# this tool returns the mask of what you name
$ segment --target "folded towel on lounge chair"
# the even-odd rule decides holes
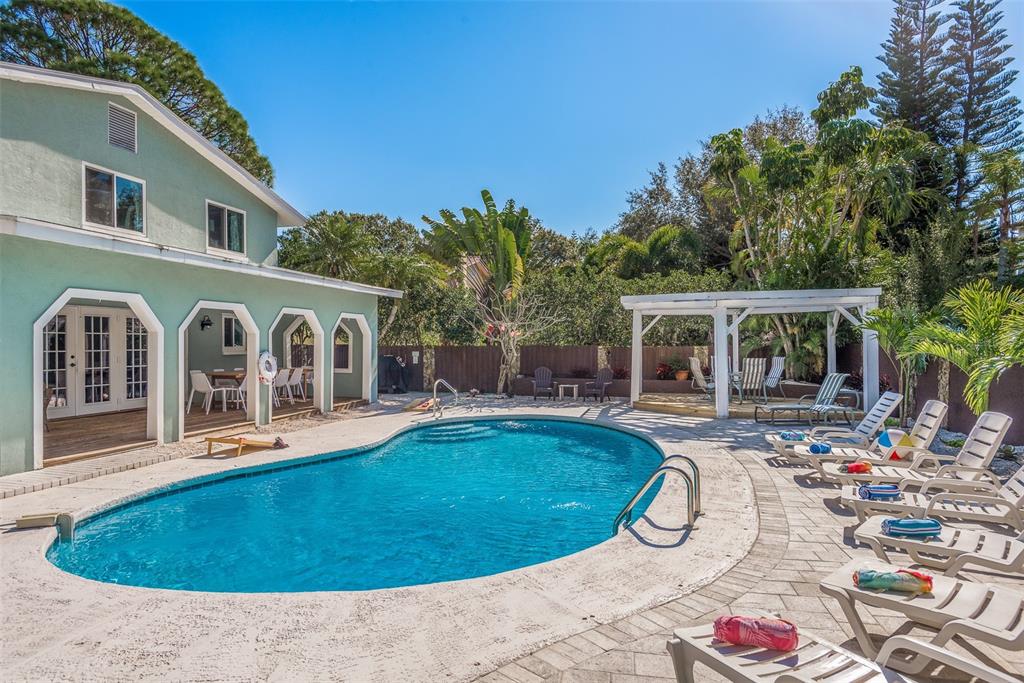
[[[812,454],[821,455],[831,453],[832,449],[831,445],[826,442],[817,442],[810,444],[808,451]]]
[[[900,569],[895,572],[885,572],[867,569],[859,569],[853,573],[854,585],[862,589],[869,589],[886,590],[919,594],[932,592],[933,577],[927,574],[912,570]]]
[[[902,497],[902,493],[898,485],[894,484],[878,484],[876,485],[866,484],[858,487],[857,491],[858,497],[864,500],[895,500]]]
[[[882,533],[889,536],[898,537],[926,538],[939,536],[942,530],[942,525],[940,521],[933,518],[926,517],[924,518],[888,518],[882,521],[881,526]]]
[[[789,622],[781,619],[730,615],[723,615],[715,620],[713,628],[714,637],[718,640],[735,645],[747,645],[788,652],[797,648],[799,641],[796,626]]]
[[[782,431],[779,435],[780,438],[785,441],[802,441],[806,439],[804,432],[786,430],[788,431]]]
[[[870,462],[853,462],[855,463],[843,464],[839,467],[840,472],[850,474],[866,474],[872,472],[872,466]]]

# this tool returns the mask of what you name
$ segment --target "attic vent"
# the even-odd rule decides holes
[[[111,145],[123,148],[134,153],[137,149],[136,113],[109,103],[108,108],[108,141]]]

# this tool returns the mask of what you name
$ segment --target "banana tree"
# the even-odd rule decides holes
[[[1024,364],[1024,291],[1008,286],[996,290],[988,280],[981,280],[962,287],[946,296],[941,305],[945,313],[943,317],[924,321],[915,331],[912,346],[914,351],[946,360],[963,371],[969,377],[964,392],[966,403],[977,416],[987,409],[991,384],[1009,367]]]

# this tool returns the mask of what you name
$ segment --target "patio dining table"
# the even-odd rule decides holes
[[[207,371],[206,374],[212,380],[233,380],[239,383],[244,379],[246,372],[244,371],[237,371],[218,370],[214,371]]]

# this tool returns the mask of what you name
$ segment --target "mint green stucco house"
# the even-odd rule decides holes
[[[287,366],[292,332],[305,320],[312,337],[311,408],[330,411],[337,396],[376,400],[377,301],[379,296],[400,297],[402,292],[295,272],[276,267],[277,228],[304,223],[302,214],[226,156],[138,86],[0,62],[0,357],[4,358],[3,389],[0,393],[0,474],[43,467],[47,437],[44,410],[51,425],[59,418],[83,418],[82,432],[88,431],[88,416],[135,415],[149,438],[161,443],[184,438],[191,370],[241,369],[254,377],[259,354],[267,349]],[[270,387],[257,385],[240,414],[259,425],[273,421]],[[193,406],[188,419],[203,412]]]

